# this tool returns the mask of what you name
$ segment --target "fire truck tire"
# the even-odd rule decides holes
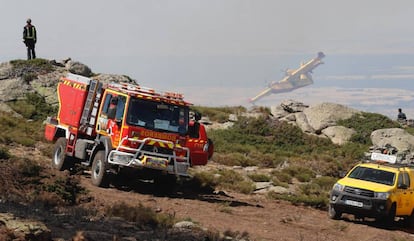
[[[95,154],[92,165],[91,176],[92,184],[99,187],[108,187],[109,185],[109,173],[107,173],[108,165],[107,161],[106,160],[105,152],[104,150],[100,150]]]
[[[154,178],[154,183],[157,190],[163,192],[173,192],[175,189],[177,185],[177,178],[175,175],[167,174],[160,174],[155,177]]]
[[[65,153],[66,151],[66,142],[67,144],[66,138],[62,137],[61,137],[56,141],[53,152],[52,164],[53,168],[58,169],[56,170],[62,171],[69,168],[69,163],[70,161],[68,155],[67,157]]]

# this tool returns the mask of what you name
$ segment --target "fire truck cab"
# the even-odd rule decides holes
[[[109,172],[117,173],[121,168],[126,167],[155,170],[160,175],[188,176],[188,168],[192,165],[205,165],[213,153],[213,143],[207,137],[204,127],[196,120],[190,122],[189,113],[191,104],[185,101],[181,94],[170,92],[157,92],[152,89],[129,83],[117,83],[103,84],[96,80],[73,74],[68,74],[58,85],[59,112],[56,118],[48,118],[45,129],[46,140],[56,141],[53,153],[52,166],[62,171],[78,161],[91,167],[91,179],[93,184],[97,186],[105,186],[109,184]],[[194,129],[195,124],[197,128],[197,134]]]

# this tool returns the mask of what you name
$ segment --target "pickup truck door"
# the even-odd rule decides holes
[[[410,215],[412,210],[413,203],[411,199],[412,199],[413,193],[413,188],[409,185],[411,185],[411,182],[410,177],[407,172],[400,172],[398,179],[397,188],[396,195],[397,193],[397,208],[396,212],[398,216],[403,215]]]

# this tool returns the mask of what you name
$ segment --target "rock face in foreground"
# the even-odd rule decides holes
[[[11,237],[0,236],[0,240],[13,240],[8,238],[14,237],[13,241],[14,240],[20,240],[43,241],[48,241],[52,240],[51,237],[51,231],[43,223],[14,217],[14,215],[6,213],[0,213],[0,229],[5,229],[9,232],[2,232],[1,231],[2,235],[9,233]]]

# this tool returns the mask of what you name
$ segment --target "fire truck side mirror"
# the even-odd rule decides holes
[[[197,121],[201,120],[202,115],[200,114],[202,113],[196,112],[195,111],[194,116],[195,121]]]
[[[115,119],[116,124],[119,126],[121,126],[122,122],[122,119]]]

